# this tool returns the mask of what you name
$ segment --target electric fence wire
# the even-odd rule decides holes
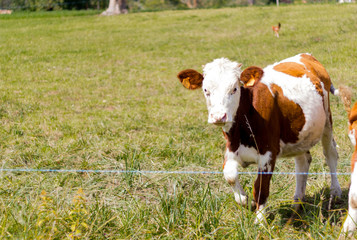
[[[31,172],[54,173],[90,173],[123,174],[127,173],[138,174],[205,174],[223,174],[223,172],[217,171],[170,171],[138,170],[99,170],[77,169],[26,169],[22,168],[8,169],[4,168],[0,170],[0,172]],[[237,175],[253,175],[260,174],[267,175],[265,174],[278,175],[330,175],[328,174],[335,175],[351,175],[351,173],[343,173],[335,172],[337,173],[323,172],[237,172]]]

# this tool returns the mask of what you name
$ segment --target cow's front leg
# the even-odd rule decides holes
[[[357,188],[356,184],[357,178],[356,173],[355,171],[352,175],[352,180],[349,193],[349,194],[348,215],[346,221],[344,222],[342,234],[346,234],[347,232],[350,237],[351,237],[356,229],[357,221]]]
[[[270,182],[272,175],[271,173],[273,172],[275,164],[275,158],[273,159],[270,158],[268,159],[261,158],[259,164],[258,175],[254,185],[253,193],[254,199],[256,203],[257,214],[256,218],[255,223],[260,224],[262,224],[266,222],[265,212],[266,202],[269,195]]]
[[[238,175],[238,162],[236,158],[237,156],[235,158],[231,158],[228,156],[226,156],[230,154],[226,154],[225,158],[225,162],[223,168],[223,170],[224,176],[226,180],[231,186],[233,190],[236,202],[239,204],[243,205],[247,205],[248,201],[248,199],[247,195],[243,189],[239,182]]]
[[[354,166],[353,173],[352,171],[351,178],[351,183],[349,193],[349,194],[348,215],[346,221],[344,222],[342,234],[350,233],[349,234],[349,236],[353,235],[353,233],[356,229],[357,225],[357,163],[356,165],[357,159],[357,152],[354,152],[352,156],[352,166]]]

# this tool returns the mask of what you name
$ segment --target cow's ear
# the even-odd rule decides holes
[[[180,72],[179,72],[177,76],[185,88],[195,90],[193,89],[201,88],[202,86],[203,79],[203,75],[195,70],[191,69],[187,69]]]
[[[241,74],[240,79],[243,83],[245,88],[246,87],[252,87],[256,85],[260,80],[262,77],[264,72],[263,71],[261,68],[254,66],[253,66],[246,68]]]

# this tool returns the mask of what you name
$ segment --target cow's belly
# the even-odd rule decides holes
[[[292,144],[288,143],[286,144],[281,141],[281,151],[279,155],[279,157],[290,157],[299,155],[306,152],[312,148],[320,139],[318,139],[314,141],[311,139],[310,141]]]
[[[311,111],[310,115],[305,114],[306,118],[306,122],[299,134],[297,142],[292,143],[280,141],[280,148],[281,150],[279,156],[285,157],[297,155],[307,152],[311,148],[320,141],[325,127],[327,116],[322,105],[320,108],[315,108],[315,112]]]

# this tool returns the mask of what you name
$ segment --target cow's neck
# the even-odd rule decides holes
[[[248,147],[255,147],[256,143],[254,137],[254,125],[250,124],[252,117],[256,113],[252,105],[252,92],[248,89],[241,87],[241,93],[240,102],[237,111],[234,122],[228,131],[223,130],[227,142],[226,145],[228,150],[235,152],[241,144],[242,144]]]

